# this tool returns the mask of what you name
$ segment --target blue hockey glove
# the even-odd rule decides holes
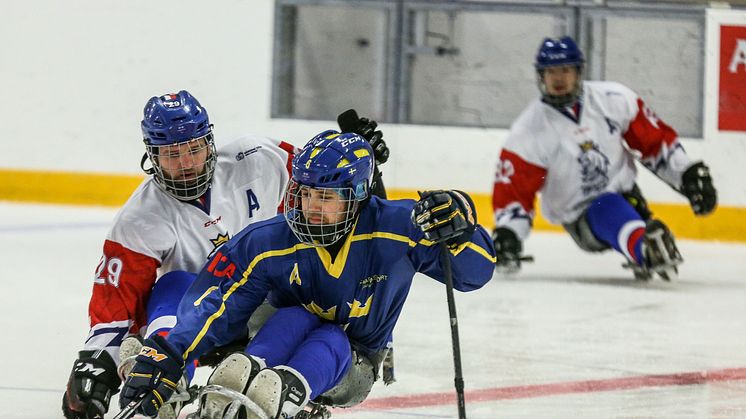
[[[696,215],[706,215],[713,211],[717,204],[717,193],[712,181],[708,167],[702,162],[698,162],[689,167],[682,175],[681,193],[688,199],[693,210]]]
[[[111,396],[117,393],[120,383],[115,362],[106,351],[89,351],[79,351],[79,357],[75,362],[67,386],[62,405],[63,414],[66,419],[103,419],[105,414],[108,410]]]
[[[349,109],[338,116],[337,120],[342,132],[351,132],[360,135],[368,141],[374,152],[374,157],[377,164],[383,164],[388,160],[390,152],[384,140],[382,131],[376,130],[377,126],[377,122],[364,117],[360,119],[354,109]]]
[[[519,271],[521,267],[521,261],[522,243],[513,230],[503,227],[498,227],[493,231],[492,236],[493,243],[496,251],[496,263],[498,272],[510,274]]]
[[[123,387],[120,397],[120,407],[124,408],[132,401],[142,397],[142,402],[137,411],[146,416],[155,417],[161,407],[171,396],[177,387],[178,382],[182,375],[184,364],[182,357],[177,352],[162,336],[157,335],[145,340],[143,348],[137,357],[136,362]]]
[[[477,217],[473,202],[468,194],[461,191],[453,190],[446,191],[442,190],[420,192],[420,199],[414,206],[411,218],[413,223],[423,231],[426,239],[438,243],[444,243],[450,247],[455,247],[469,240],[476,229]]]

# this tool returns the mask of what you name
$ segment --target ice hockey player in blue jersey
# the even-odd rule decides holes
[[[377,377],[380,366],[416,271],[443,282],[445,277],[439,262],[440,242],[449,248],[455,289],[468,292],[482,287],[493,275],[495,256],[490,236],[476,221],[474,206],[469,195],[456,190],[424,191],[419,201],[379,199],[369,193],[373,168],[373,151],[367,141],[357,134],[326,131],[314,137],[293,160],[292,177],[284,197],[285,213],[248,227],[223,246],[200,273],[192,289],[206,290],[194,299],[191,292],[181,301],[177,324],[167,337],[155,336],[147,341],[119,396],[121,407],[142,399],[138,412],[154,417],[162,403],[170,397],[185,365],[210,349],[236,339],[252,313],[266,297],[277,309],[243,352],[230,355],[215,370],[207,383],[234,391],[232,397],[222,393],[207,394],[201,399],[200,418],[221,417],[228,409],[243,417],[294,417],[312,400],[327,406],[350,406],[363,402]],[[235,404],[236,395],[252,403]]]

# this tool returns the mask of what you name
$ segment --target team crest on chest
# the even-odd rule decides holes
[[[331,321],[335,320],[337,306],[333,306],[328,309],[324,309],[313,301],[309,304],[303,304],[304,308],[310,312],[314,314],[323,319]]]
[[[366,299],[365,303],[362,303],[356,299],[353,300],[353,303],[347,303],[350,309],[349,318],[356,318],[363,317],[368,315],[372,304],[373,299],[373,295],[371,295]]]
[[[582,191],[584,195],[588,195],[602,191],[606,188],[609,182],[608,171],[610,162],[607,156],[602,152],[597,144],[591,140],[587,140],[579,145],[581,153],[577,160],[580,164],[581,172]]]

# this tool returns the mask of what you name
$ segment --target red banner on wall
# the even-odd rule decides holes
[[[746,131],[746,26],[733,26],[721,25],[720,30],[720,72],[718,126],[719,130],[736,131]]]

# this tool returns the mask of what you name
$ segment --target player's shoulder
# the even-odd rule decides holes
[[[529,104],[512,124],[503,146],[503,150],[508,150],[520,156],[524,159],[537,164],[543,161],[543,155],[547,152],[546,149],[550,149],[554,143],[555,133],[551,127],[547,113],[554,110],[539,99],[536,99]]]
[[[227,156],[236,161],[240,161],[254,155],[272,155],[293,153],[298,149],[291,144],[282,140],[272,138],[253,134],[245,134],[226,143],[218,147],[218,154]]]
[[[279,140],[255,135],[244,135],[218,148],[218,172],[232,173],[225,176],[231,177],[236,176],[242,178],[256,178],[286,172],[286,168],[289,157],[295,150],[294,146]],[[215,173],[220,178],[225,174]]]
[[[233,161],[240,161],[250,156],[260,152],[264,148],[271,148],[277,146],[277,142],[269,138],[251,134],[246,134],[231,140],[217,147],[218,155],[226,157]]]
[[[176,220],[182,219],[178,215],[181,205],[185,205],[166,194],[155,182],[151,177],[140,185],[117,213],[107,235],[107,239],[120,244],[129,249],[161,260],[162,254],[174,245],[177,233]]]
[[[369,206],[377,208],[379,212],[387,214],[410,214],[416,201],[413,199],[383,199],[376,196],[372,196],[369,203]]]
[[[616,98],[621,98],[626,99],[632,96],[636,96],[636,93],[632,89],[621,83],[613,81],[586,81],[584,84],[584,88],[592,95],[608,100],[612,100]]]
[[[416,201],[412,199],[394,199],[396,200],[382,199],[373,195],[368,204],[368,219],[369,229],[405,235],[410,235],[415,226],[411,221],[411,215]]]
[[[115,224],[119,222],[136,222],[140,225],[147,224],[163,224],[163,220],[167,220],[172,218],[173,212],[180,203],[166,193],[159,187],[154,178],[150,177],[144,180],[136,189],[120,209],[115,219]]]
[[[532,101],[519,115],[512,123],[506,140],[506,144],[515,141],[525,142],[526,139],[536,137],[548,126],[548,122],[546,113],[549,108],[538,98]]]
[[[632,116],[636,113],[638,97],[636,93],[626,86],[620,83],[611,81],[593,81],[584,83],[584,87],[587,91],[587,102],[589,107],[598,107],[603,115],[613,118],[624,120]]]
[[[532,127],[536,127],[537,124],[544,120],[545,109],[546,105],[538,98],[535,98],[525,107],[511,125],[511,131],[524,131],[531,130]]]

